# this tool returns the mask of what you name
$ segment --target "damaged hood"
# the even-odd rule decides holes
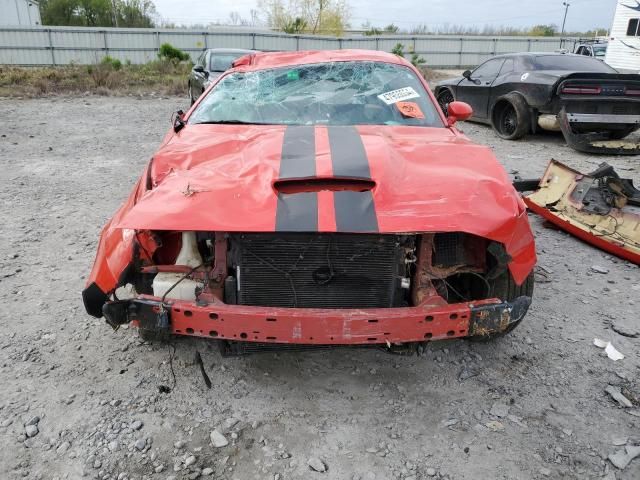
[[[279,231],[378,232],[463,231],[491,238],[517,218],[524,210],[524,206],[503,169],[487,147],[478,146],[449,129],[399,126],[299,126],[219,125],[187,125],[177,134],[170,135],[153,159],[148,173],[151,189],[145,192],[115,226],[126,229],[266,232]],[[327,186],[327,179],[345,179],[340,185]],[[369,180],[368,186],[362,187],[362,180]],[[288,189],[279,186],[291,182]]]

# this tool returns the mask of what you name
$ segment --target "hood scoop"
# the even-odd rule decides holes
[[[376,186],[376,182],[367,178],[322,177],[313,177],[311,178],[302,178],[284,179],[276,180],[273,185],[276,192],[284,194],[290,194],[310,192],[331,191],[346,191],[361,192],[370,191]]]

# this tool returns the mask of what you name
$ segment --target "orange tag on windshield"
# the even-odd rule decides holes
[[[398,109],[403,116],[411,118],[424,119],[425,117],[418,104],[414,102],[396,102],[395,104]]]

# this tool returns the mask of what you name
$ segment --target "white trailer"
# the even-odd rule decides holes
[[[21,26],[37,26],[41,25],[41,20],[39,6],[38,2],[34,0],[0,0],[0,25]]]
[[[618,70],[622,73],[640,73],[640,1],[636,0],[618,0],[614,16],[610,33],[610,38],[605,58],[605,62]]]

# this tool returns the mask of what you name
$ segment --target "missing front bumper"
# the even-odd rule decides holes
[[[496,299],[446,305],[397,308],[357,309],[306,309],[253,307],[237,305],[215,304],[201,305],[180,301],[162,305],[159,300],[152,297],[105,303],[103,311],[108,323],[113,326],[135,322],[139,328],[152,332],[214,338],[220,340],[274,344],[323,345],[390,345],[475,336],[485,336],[507,331],[525,316],[532,298],[523,296],[511,302],[501,302]]]

